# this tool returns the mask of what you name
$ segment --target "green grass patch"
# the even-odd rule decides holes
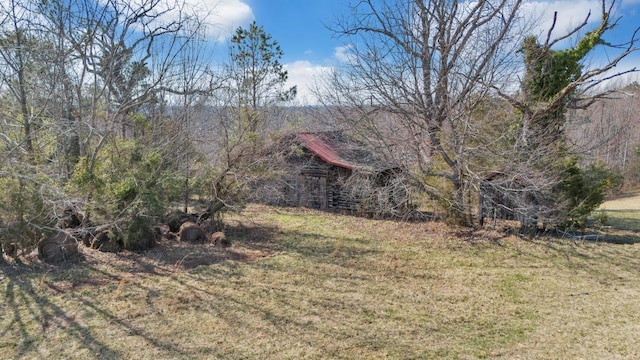
[[[638,358],[636,342],[640,320],[640,245],[620,245],[547,239],[530,241],[488,232],[461,236],[462,231],[436,223],[407,223],[371,220],[310,211],[250,206],[243,216],[227,219],[227,236],[233,240],[232,248],[213,250],[205,245],[189,245],[189,256],[174,256],[168,243],[146,254],[104,254],[83,248],[84,262],[50,269],[9,263],[0,275],[0,353],[2,358],[139,359],[182,359],[205,358],[349,359],[604,358]]]
[[[607,215],[607,225],[617,229],[625,230],[640,231],[640,210],[606,210],[605,212]],[[640,201],[640,198],[637,200]]]
[[[599,215],[606,217],[606,224],[616,229],[636,231],[640,231],[640,193],[638,191],[619,195],[605,202],[600,208]]]

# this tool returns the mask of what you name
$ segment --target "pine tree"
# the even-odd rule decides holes
[[[231,59],[232,63],[230,67],[231,78],[235,83],[237,95],[237,105],[241,113],[245,114],[249,131],[255,133],[264,121],[264,110],[274,105],[291,100],[295,97],[297,90],[295,86],[287,88],[285,86],[288,79],[288,72],[280,61],[284,53],[276,40],[254,21],[250,25],[248,29],[239,27],[231,39]]]

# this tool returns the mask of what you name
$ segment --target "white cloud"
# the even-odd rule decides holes
[[[246,25],[255,18],[251,7],[242,0],[166,0],[158,2],[154,10],[158,13],[164,13],[158,20],[166,23],[180,19],[182,17],[196,17],[206,25],[205,36],[214,41],[219,42],[223,42],[228,39],[238,26]],[[128,0],[130,4],[134,6],[141,6],[141,4],[147,4],[149,0]],[[107,0],[97,0],[103,2]]]
[[[288,72],[288,77],[289,77],[287,85],[290,86],[297,85],[297,93],[296,102],[297,102],[303,105],[314,105],[318,104],[318,100],[312,92],[312,88],[318,79],[332,70],[332,67],[315,64],[305,60],[300,60],[285,65]]]
[[[207,19],[211,24],[208,35],[220,42],[225,41],[235,30],[239,26],[247,24],[255,18],[252,10],[250,6],[241,0],[220,0],[215,4],[207,6],[212,0],[188,0],[194,2],[199,6],[203,8],[206,12],[211,14]]]
[[[553,24],[554,12],[558,13],[552,38],[560,37],[566,34],[584,21],[591,10],[591,15],[588,21],[589,24],[594,24],[601,20],[600,16],[601,2],[597,0],[580,0],[574,1],[567,0],[547,1],[531,1],[524,4],[523,9],[525,14],[525,18],[537,22],[533,32],[545,38],[547,33]]]
[[[343,62],[349,62],[353,59],[353,55],[351,51],[353,47],[352,45],[346,45],[344,46],[339,46],[335,48],[334,56],[338,61]]]
[[[631,72],[606,80],[598,86],[595,90],[601,91],[608,89],[618,89],[635,82],[640,82],[640,72]],[[640,70],[640,54],[635,54],[623,59],[618,65],[602,75],[601,78],[611,77],[615,74],[621,73],[635,68]]]

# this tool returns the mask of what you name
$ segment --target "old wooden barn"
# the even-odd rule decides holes
[[[536,227],[538,222],[542,218],[545,200],[541,193],[537,188],[532,176],[523,171],[496,171],[491,173],[481,181],[479,191],[479,204],[478,217],[481,225],[491,220],[494,224],[497,219],[516,220],[520,223],[522,227]]]
[[[282,157],[284,165],[283,178],[278,184],[278,197],[271,196],[272,201],[284,205],[305,207],[325,210],[374,213],[379,214],[392,213],[408,205],[408,193],[402,167],[390,161],[374,149],[340,131],[289,134],[281,140],[280,149],[287,149]]]

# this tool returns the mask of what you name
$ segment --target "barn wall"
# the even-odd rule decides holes
[[[363,212],[380,214],[384,209],[370,208],[379,202],[387,207],[398,198],[406,198],[406,194],[397,193],[388,189],[391,182],[398,178],[398,174],[394,171],[387,171],[377,174],[358,173],[356,178],[352,170],[327,163],[313,154],[306,153],[287,158],[286,166],[282,169],[284,176],[266,183],[260,183],[261,192],[267,193],[261,200],[274,205],[297,206],[332,211],[355,213]],[[363,200],[361,196],[373,189],[372,199]],[[372,183],[363,185],[362,189],[358,189],[359,183],[363,179],[369,179]],[[382,196],[385,201],[380,202]]]
[[[536,194],[530,191],[526,191],[524,186],[517,183],[503,184],[499,185],[485,179],[480,186],[480,194],[478,216],[481,226],[486,219],[491,219],[518,220],[522,225],[530,226],[537,223],[540,213],[540,206]]]

